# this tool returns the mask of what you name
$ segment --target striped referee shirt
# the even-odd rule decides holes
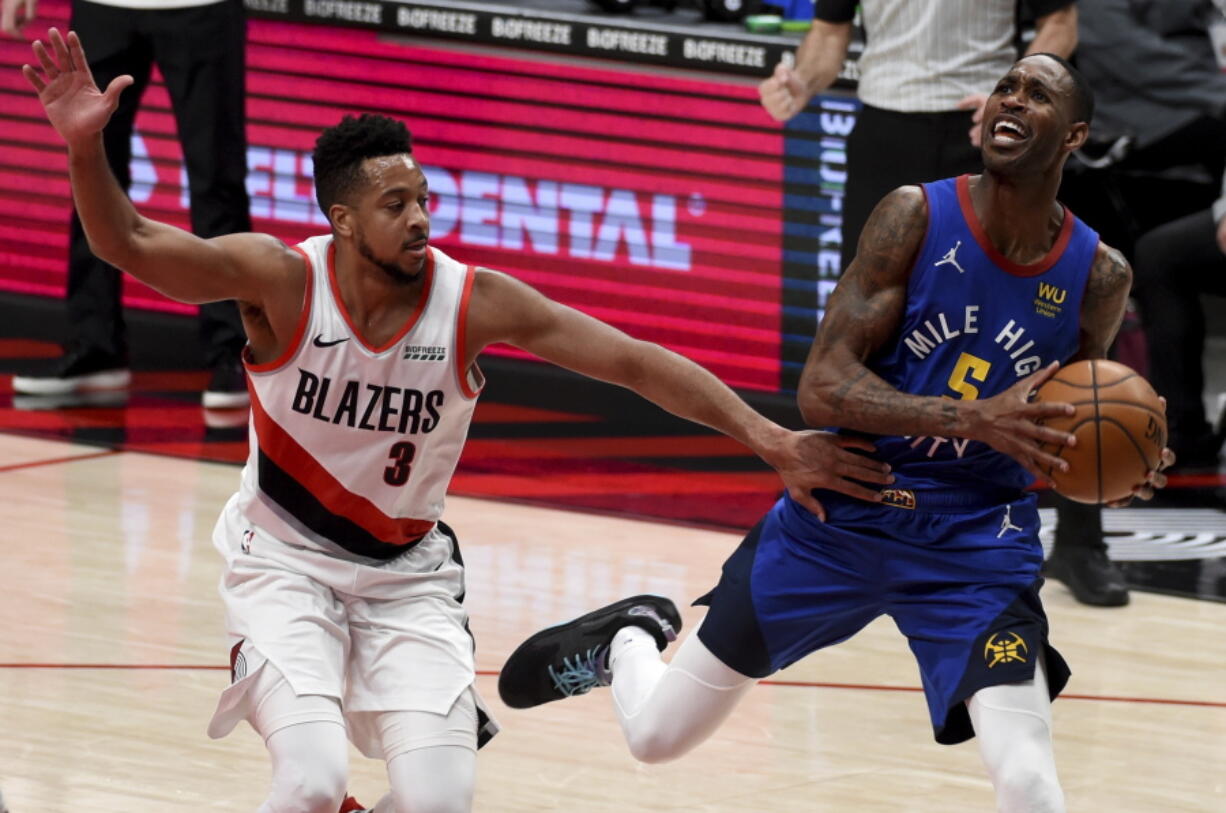
[[[866,44],[859,62],[858,96],[867,105],[898,112],[943,112],[957,109],[957,102],[970,93],[989,93],[1018,57],[1016,46],[1018,0],[859,0],[815,0],[815,18],[833,23],[852,22],[857,4],[861,7]],[[1037,19],[1071,4],[1074,0],[1027,0],[1028,8]]]

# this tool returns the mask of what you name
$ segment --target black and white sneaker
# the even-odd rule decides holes
[[[131,374],[125,360],[102,352],[77,346],[69,346],[61,357],[53,361],[45,371],[29,375],[14,376],[12,382],[14,392],[23,395],[46,396],[59,396],[89,391],[124,389],[131,384]]]
[[[610,686],[612,677],[608,667],[609,646],[618,630],[630,626],[638,626],[650,633],[661,651],[677,637],[682,625],[680,614],[672,601],[661,596],[640,595],[619,601],[563,624],[547,628],[531,636],[512,653],[500,673],[498,688],[502,701],[512,708],[527,708],[567,697],[586,693],[596,686]]]
[[[235,409],[247,407],[250,403],[246,374],[242,364],[238,359],[230,359],[213,367],[209,383],[202,395],[202,406],[206,409]]]

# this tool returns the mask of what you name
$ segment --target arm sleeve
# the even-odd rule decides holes
[[[815,0],[814,7],[814,18],[820,20],[831,23],[842,23],[851,22],[854,18],[857,4],[857,0]]]

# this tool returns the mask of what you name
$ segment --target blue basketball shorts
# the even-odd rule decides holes
[[[706,646],[731,669],[761,679],[817,650],[846,640],[883,613],[891,616],[908,641],[919,667],[936,740],[946,745],[965,741],[974,735],[964,701],[984,687],[1031,680],[1039,656],[1044,658],[1052,699],[1064,688],[1070,673],[1066,662],[1048,642],[1048,623],[1038,596],[1042,558],[1036,497],[891,490],[890,504],[872,504],[827,491],[814,492],[828,512],[825,523],[785,495],[752,530],[724,565],[718,586],[694,603],[711,607],[697,634]]]

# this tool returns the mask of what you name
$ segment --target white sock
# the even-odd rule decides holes
[[[659,651],[654,637],[639,626],[629,626],[621,629],[616,633],[610,646],[609,667],[613,674],[612,688],[616,705],[623,717],[632,716],[640,709],[666,668]]]

